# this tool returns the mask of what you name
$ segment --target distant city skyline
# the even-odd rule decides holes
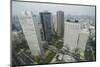
[[[60,11],[64,11],[65,15],[71,14],[72,15],[84,15],[91,16],[95,16],[95,6],[85,6],[71,5],[67,5],[53,4],[39,3],[35,3],[31,2],[33,3],[29,2],[12,2],[12,14],[14,15],[19,14],[24,11],[29,10],[27,11],[32,11],[33,14],[39,15],[39,12],[47,11],[53,13],[55,16],[56,14],[56,12],[62,10]]]

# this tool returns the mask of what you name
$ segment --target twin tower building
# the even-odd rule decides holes
[[[56,25],[53,25],[52,21],[53,17],[52,19],[52,14],[49,12],[40,12],[39,14],[39,18],[36,14],[35,16],[31,11],[27,11],[23,12],[19,15],[18,16],[20,23],[21,26],[26,39],[29,47],[33,56],[41,56],[43,59],[45,56],[45,54],[43,46],[43,41],[49,42],[50,41],[51,41],[54,27]],[[74,23],[66,22],[64,19],[64,12],[62,11],[57,11],[56,16],[57,20],[56,18],[57,22],[55,20],[54,24],[55,22],[57,27],[56,29],[57,35],[62,38],[64,42],[63,44],[65,45],[64,48],[65,46],[66,48],[66,44],[72,51],[78,44],[83,46],[81,47],[85,49],[86,42],[88,38],[89,34],[88,36],[88,32],[81,32],[81,25],[78,23]],[[83,41],[82,39],[83,37]],[[80,34],[81,33],[83,34]],[[78,42],[79,41],[81,42]]]

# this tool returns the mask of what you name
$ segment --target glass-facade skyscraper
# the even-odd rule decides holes
[[[43,27],[44,37],[46,41],[50,41],[52,37],[52,33],[51,22],[51,13],[49,12],[40,12],[40,16],[42,27]]]

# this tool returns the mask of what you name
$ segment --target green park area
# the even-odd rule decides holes
[[[54,57],[56,54],[56,53],[50,50],[49,49],[46,57],[46,61],[47,63],[51,62]]]
[[[50,63],[56,54],[56,53],[48,49],[46,52],[46,56],[44,60],[39,57],[36,57],[36,62],[39,64],[46,64]]]

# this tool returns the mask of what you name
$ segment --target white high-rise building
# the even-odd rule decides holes
[[[86,28],[85,30],[82,30],[79,35],[78,45],[77,46],[78,52],[80,55],[80,59],[84,59],[84,53],[87,43],[89,36],[89,32]]]
[[[18,16],[19,18],[20,23],[24,34],[27,41],[29,47],[33,56],[41,56],[39,55],[43,56],[44,52],[43,47],[41,43],[41,39],[40,30],[40,26],[38,25],[39,23],[38,24],[38,19],[34,14],[33,16],[32,12],[26,11],[22,13]]]
[[[53,16],[53,22],[54,26],[53,24],[54,28],[54,31],[57,32],[57,17],[55,16]]]
[[[89,31],[85,30],[82,30],[79,35],[79,38],[77,47],[79,50],[80,55],[84,57],[84,53],[86,46],[87,40],[88,42],[89,35]]]
[[[77,47],[78,43],[79,34],[81,30],[81,25],[79,23],[65,22],[64,25],[64,48],[69,48],[69,49],[72,53],[73,49],[74,51],[76,47]]]

